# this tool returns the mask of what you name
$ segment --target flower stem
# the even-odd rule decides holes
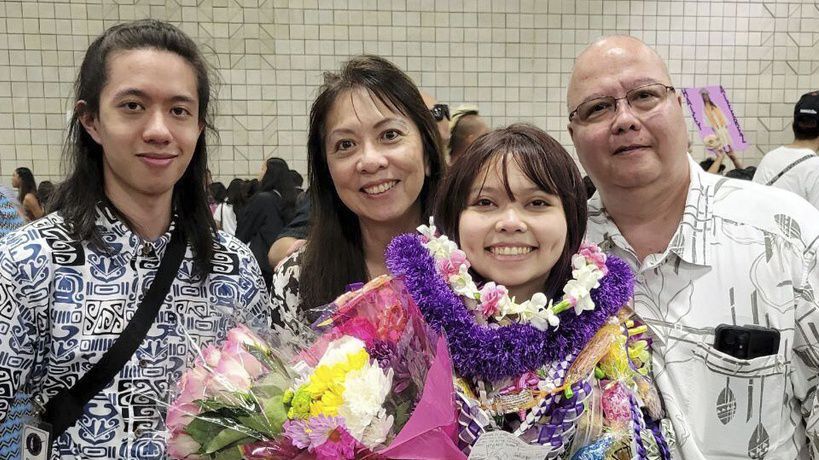
[[[554,314],[558,314],[571,308],[572,307],[571,303],[567,300],[566,301],[565,299],[560,302],[554,305],[553,305],[552,309],[554,313]]]

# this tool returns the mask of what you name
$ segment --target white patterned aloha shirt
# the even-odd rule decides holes
[[[677,443],[673,458],[694,459],[733,459],[756,458],[789,460],[808,458],[810,449],[806,440],[806,425],[809,436],[815,437],[819,412],[815,396],[819,363],[819,314],[815,293],[819,285],[816,250],[819,245],[819,212],[795,194],[705,173],[690,157],[691,180],[682,221],[665,252],[649,255],[642,263],[606,212],[598,193],[590,199],[588,240],[601,244],[603,249],[628,261],[637,274],[633,308],[653,333],[653,362],[655,378],[676,432]],[[776,328],[782,333],[778,353],[748,360],[734,358],[713,348],[715,328],[718,324],[753,325]]]
[[[113,250],[109,255],[69,238],[65,223],[57,212],[19,229],[0,241],[0,429],[0,458],[17,458],[19,430],[31,410],[30,395],[41,395],[44,402],[85,373],[114,342],[128,322],[151,283],[170,240],[170,230],[155,241],[144,241],[101,207],[96,221],[104,240]],[[89,402],[80,420],[55,441],[52,459],[165,459],[164,404],[168,404],[175,383],[196,355],[191,340],[201,344],[223,337],[234,321],[263,327],[269,324],[269,299],[256,260],[248,248],[232,236],[219,232],[214,244],[213,267],[205,279],[192,280],[193,261],[190,246],[148,336],[112,383]]]

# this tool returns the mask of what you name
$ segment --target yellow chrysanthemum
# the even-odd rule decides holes
[[[337,415],[338,407],[343,403],[344,385],[347,374],[351,371],[363,368],[369,361],[369,356],[365,349],[349,354],[345,359],[332,365],[319,365],[310,376],[308,382],[301,389],[310,396],[309,413],[313,416],[321,415],[332,416]],[[301,405],[297,413],[303,414]]]
[[[313,402],[310,407],[310,415],[315,417],[319,415],[332,416],[338,415],[338,409],[343,403],[342,393],[337,393],[333,391],[328,391],[323,394],[321,399]]]
[[[341,363],[346,365],[346,371],[357,370],[363,368],[365,364],[369,362],[369,355],[365,349],[362,349],[357,352],[352,354],[348,358],[347,363]]]

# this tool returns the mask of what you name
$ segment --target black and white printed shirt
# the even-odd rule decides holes
[[[816,252],[819,247],[819,212],[804,200],[788,192],[706,173],[689,157],[691,177],[683,218],[667,249],[640,260],[606,212],[598,193],[589,201],[589,225],[587,239],[630,263],[637,277],[633,308],[653,333],[653,364],[655,379],[676,432],[677,443],[673,457],[687,460],[760,458],[789,460],[810,458],[806,435],[814,439],[819,428],[819,406],[815,398],[819,360],[819,309],[816,298],[819,281]],[[781,336],[779,351],[773,355],[740,360],[714,349],[715,328],[720,324],[761,326],[779,329]]]
[[[150,286],[170,240],[171,229],[155,241],[144,241],[107,210],[99,207],[97,225],[111,253],[89,247],[87,243],[73,240],[62,217],[56,212],[19,229],[0,240],[0,458],[19,458],[19,430],[31,411],[30,398],[38,394],[45,401],[78,380],[118,338]],[[52,459],[158,459],[166,457],[165,407],[170,402],[176,382],[195,357],[198,347],[224,336],[236,321],[261,328],[269,324],[269,298],[253,253],[234,237],[219,231],[214,242],[213,267],[208,276],[195,278],[193,256],[189,246],[173,283],[146,338],[112,383],[88,403],[80,420],[55,441]]]

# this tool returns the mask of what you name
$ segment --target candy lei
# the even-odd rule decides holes
[[[403,277],[407,288],[428,322],[436,329],[445,331],[456,371],[463,377],[497,381],[538,369],[545,363],[563,358],[582,349],[596,331],[630,299],[633,293],[633,275],[626,263],[615,257],[605,258],[606,274],[598,279],[584,298],[582,288],[587,285],[575,275],[578,286],[567,285],[567,294],[576,293],[575,300],[565,298],[556,304],[537,297],[519,305],[504,295],[505,288],[495,286],[479,288],[464,274],[466,261],[453,242],[434,235],[434,226],[421,226],[422,236],[409,234],[396,237],[387,248],[386,261],[391,274]],[[461,293],[476,301],[481,314],[486,312],[497,324],[491,326],[477,322],[476,312],[468,310]],[[437,245],[449,250],[449,258],[441,257]],[[584,263],[584,267],[591,265],[603,272],[593,261]],[[575,307],[574,313],[560,313]]]

